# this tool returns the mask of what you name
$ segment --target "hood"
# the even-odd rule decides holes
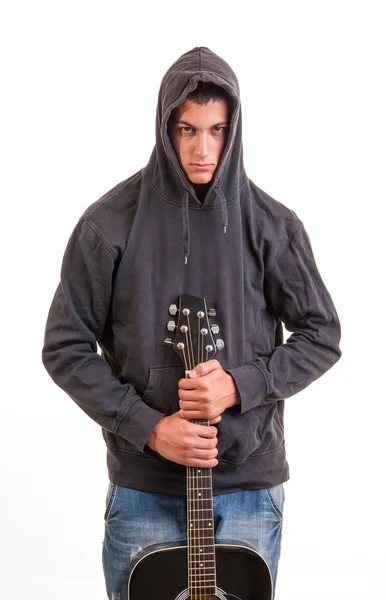
[[[235,73],[224,60],[205,47],[196,47],[183,55],[171,66],[164,76],[159,91],[156,121],[156,143],[145,172],[158,192],[166,199],[181,204],[185,200],[190,205],[206,207],[219,203],[223,204],[222,195],[227,203],[237,196],[240,187],[246,178],[243,165],[241,130],[241,117],[239,87]],[[219,164],[203,203],[199,202],[193,187],[181,167],[168,135],[167,126],[172,110],[182,104],[190,93],[196,88],[199,82],[211,82],[225,89],[231,99],[232,112],[230,117],[229,136]],[[223,215],[223,222],[227,220]]]

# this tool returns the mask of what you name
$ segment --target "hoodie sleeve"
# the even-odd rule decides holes
[[[342,356],[339,348],[340,334],[340,324],[334,305],[316,266],[309,238],[302,224],[286,242],[269,268],[265,278],[265,294],[268,305],[279,320],[283,322],[287,330],[292,332],[285,344],[275,347],[268,356],[261,356],[249,365],[228,369],[235,381],[241,398],[241,413],[260,405],[290,397],[305,388],[330,368]]]
[[[165,415],[147,406],[130,383],[122,383],[116,378],[107,362],[97,351],[97,343],[102,335],[110,306],[116,257],[113,251],[88,221],[81,217],[71,236],[64,255],[61,272],[61,280],[54,296],[47,320],[42,357],[44,365],[55,383],[60,387],[95,421],[103,428],[126,439],[142,451],[149,436],[158,422]]]

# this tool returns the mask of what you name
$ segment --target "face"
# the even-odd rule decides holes
[[[182,105],[173,111],[170,122],[169,133],[174,150],[185,173],[192,183],[203,184],[210,182],[218,164],[227,141],[228,131],[228,108],[226,100],[210,101],[204,105],[199,105],[188,99]]]

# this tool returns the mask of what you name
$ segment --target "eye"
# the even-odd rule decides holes
[[[225,126],[218,125],[213,127],[213,131],[218,134],[226,131],[227,127]]]
[[[184,134],[189,134],[193,132],[193,128],[189,126],[182,126],[178,128],[181,133]]]

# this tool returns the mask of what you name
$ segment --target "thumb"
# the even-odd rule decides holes
[[[218,360],[210,360],[210,361],[203,363],[199,363],[196,367],[195,365],[194,369],[190,371],[190,378],[194,378],[203,376],[212,371],[220,367]]]
[[[216,424],[221,421],[222,417],[220,415],[214,418],[209,420],[210,425],[212,425]]]

